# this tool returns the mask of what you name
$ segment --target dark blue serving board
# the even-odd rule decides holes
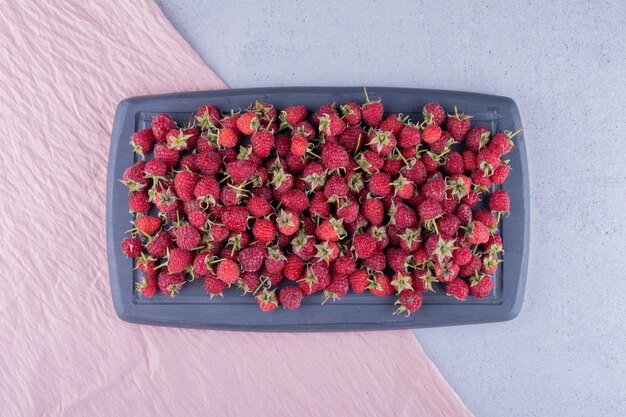
[[[255,331],[341,331],[413,328],[483,323],[510,320],[516,317],[522,307],[527,273],[530,220],[528,170],[523,132],[516,136],[516,146],[507,157],[512,168],[509,178],[502,187],[508,191],[511,199],[511,215],[504,218],[500,229],[504,242],[505,256],[494,277],[495,285],[491,294],[483,299],[469,298],[462,303],[441,291],[426,294],[422,309],[409,317],[392,314],[394,297],[382,298],[367,294],[350,293],[340,301],[321,305],[322,295],[306,297],[300,310],[290,311],[281,308],[271,313],[261,312],[252,296],[241,297],[236,289],[226,290],[223,297],[208,298],[201,282],[188,283],[174,299],[158,293],[154,298],[144,298],[135,289],[135,281],[141,277],[133,269],[133,261],[122,254],[120,244],[132,218],[128,211],[126,187],[119,181],[125,168],[135,161],[129,143],[130,136],[137,130],[149,127],[152,117],[159,113],[169,113],[180,123],[186,123],[191,113],[204,103],[214,103],[224,110],[245,108],[257,100],[269,102],[280,108],[303,103],[312,111],[324,103],[364,102],[363,88],[353,87],[287,87],[283,88],[241,89],[171,94],[128,98],[120,102],[116,112],[110,148],[107,189],[107,246],[112,297],[116,312],[121,319],[137,323],[172,326]],[[516,131],[522,127],[518,108],[512,99],[498,96],[452,91],[400,88],[368,87],[369,98],[382,98],[387,113],[402,113],[417,121],[424,103],[436,100],[449,111],[456,105],[461,111],[473,116],[472,125],[483,125],[493,132],[507,130]]]

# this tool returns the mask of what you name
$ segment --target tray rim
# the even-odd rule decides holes
[[[113,237],[113,211],[116,174],[120,170],[116,163],[118,151],[123,153],[127,129],[131,123],[134,129],[136,115],[140,112],[153,112],[149,108],[165,99],[181,102],[232,96],[252,95],[260,97],[281,93],[355,94],[362,91],[362,87],[293,87],[250,88],[201,91],[127,97],[118,104],[112,130],[107,179],[106,224],[109,273],[113,302],[117,315],[127,322],[168,326],[253,331],[288,331],[297,332],[322,331],[384,330],[461,325],[513,320],[519,313],[523,304],[527,273],[530,235],[530,208],[527,158],[523,133],[516,149],[519,153],[522,188],[521,192],[524,222],[523,226],[521,264],[515,287],[503,286],[501,303],[461,305],[468,313],[465,317],[449,316],[450,308],[457,308],[457,304],[440,304],[428,305],[431,315],[440,315],[436,322],[416,323],[410,320],[373,322],[364,320],[357,323],[298,323],[277,324],[271,322],[271,313],[262,317],[259,324],[247,325],[211,323],[204,320],[194,320],[189,317],[181,321],[178,316],[187,316],[196,304],[166,304],[169,318],[155,313],[164,304],[134,304],[131,297],[125,297],[119,260],[122,256]],[[517,105],[511,98],[486,94],[458,91],[393,87],[368,87],[369,95],[402,94],[441,96],[451,100],[475,101],[488,100],[496,105],[508,106],[514,126],[523,126]],[[210,308],[218,314],[230,310],[230,305],[211,304]],[[354,305],[336,303],[331,308],[349,309]],[[315,305],[303,306],[304,310],[320,307]]]

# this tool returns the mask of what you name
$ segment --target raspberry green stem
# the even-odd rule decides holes
[[[269,279],[267,276],[263,276],[263,277],[259,285],[254,291],[254,292],[251,294],[256,295],[257,292],[266,285]]]
[[[400,150],[396,147],[394,149],[397,153],[397,154],[404,163],[406,167],[407,166],[410,164],[408,162],[402,154]]]

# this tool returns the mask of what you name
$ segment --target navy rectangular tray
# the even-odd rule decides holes
[[[422,309],[408,317],[392,314],[394,297],[381,298],[368,294],[349,293],[342,300],[321,305],[322,295],[306,296],[300,309],[291,311],[280,308],[272,313],[261,312],[252,296],[241,297],[235,288],[224,291],[224,297],[208,298],[200,281],[186,285],[174,299],[160,293],[152,298],[142,297],[135,289],[135,281],[141,277],[133,271],[133,261],[122,254],[120,244],[132,218],[127,207],[127,188],[119,181],[125,168],[134,163],[134,156],[129,144],[131,133],[150,126],[151,118],[158,113],[169,113],[181,124],[186,123],[191,113],[204,103],[214,103],[224,110],[244,109],[257,100],[269,102],[280,108],[303,103],[312,111],[324,103],[364,102],[363,88],[353,87],[287,87],[283,88],[241,89],[171,94],[128,98],[118,104],[113,127],[109,158],[107,193],[107,246],[112,297],[117,314],[121,319],[131,322],[157,325],[253,331],[340,331],[414,328],[482,323],[511,320],[519,313],[523,301],[527,270],[529,237],[529,195],[527,162],[523,133],[516,136],[516,146],[508,156],[512,170],[504,186],[511,198],[511,215],[503,219],[500,229],[503,238],[505,251],[504,259],[494,276],[494,291],[484,299],[468,298],[464,303],[447,296],[443,290],[425,295]],[[456,105],[461,111],[473,116],[472,125],[484,125],[493,132],[506,130],[517,131],[522,125],[517,105],[510,98],[472,93],[437,90],[368,87],[369,98],[382,98],[386,112],[410,115],[413,120],[418,120],[423,104],[436,100],[449,111]]]

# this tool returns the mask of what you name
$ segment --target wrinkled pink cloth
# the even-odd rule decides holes
[[[203,416],[293,416],[467,416],[471,415],[418,345],[411,332],[308,334],[255,334],[151,327],[124,323],[116,317],[111,301],[105,250],[105,185],[109,137],[116,103],[126,96],[177,91],[226,88],[150,2],[47,1],[4,3],[0,15],[0,169],[0,205],[3,226],[0,235],[0,267],[3,288],[0,309],[0,415],[5,416]]]

